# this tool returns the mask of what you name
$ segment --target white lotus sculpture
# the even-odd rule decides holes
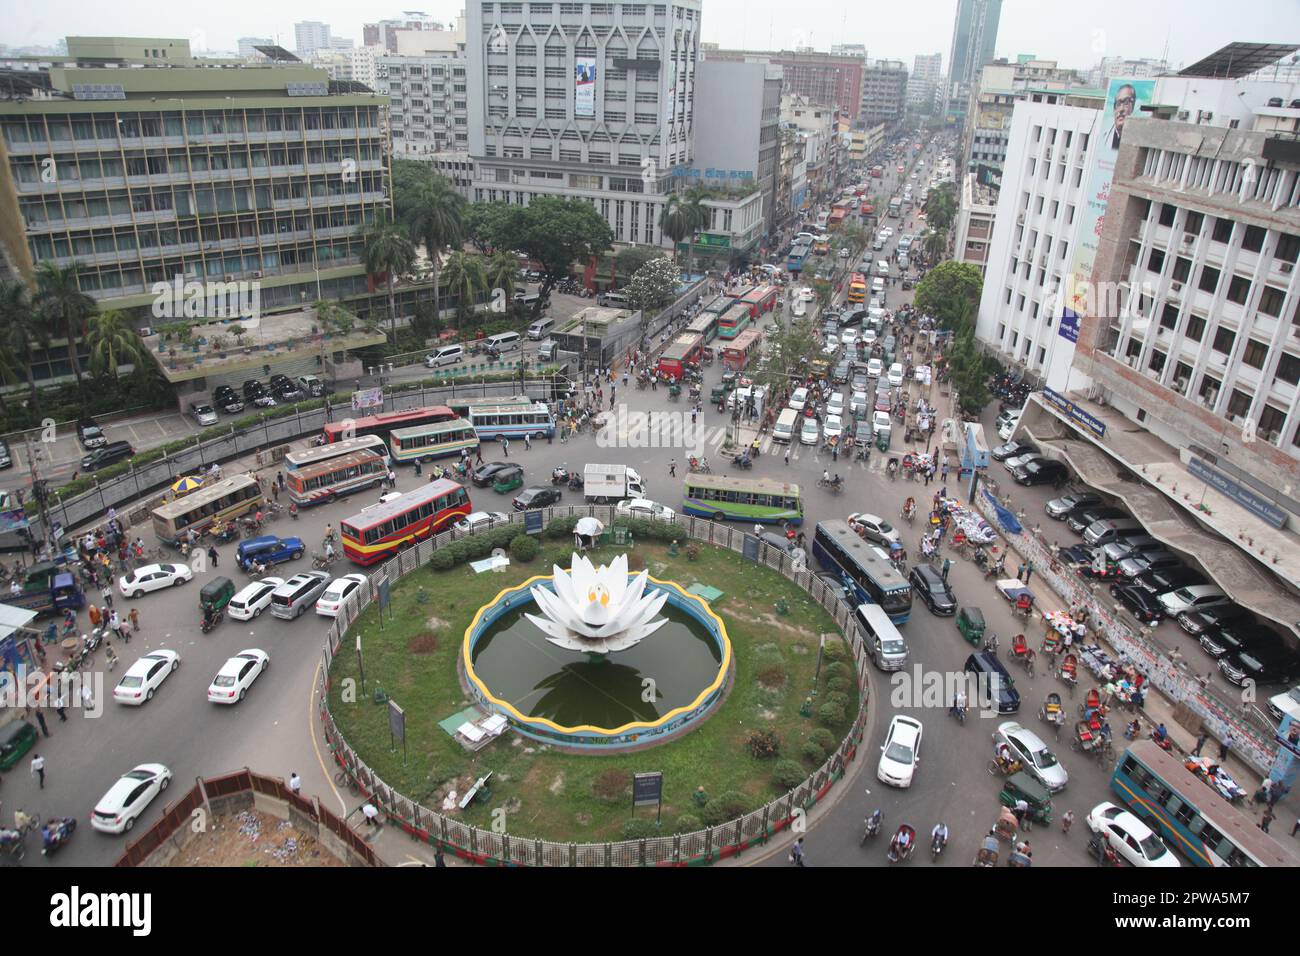
[[[667,600],[667,593],[644,594],[648,576],[645,570],[629,581],[626,555],[619,555],[610,565],[597,568],[584,556],[573,553],[569,571],[553,566],[554,591],[542,586],[533,586],[529,591],[544,615],[524,614],[528,619],[546,634],[549,642],[566,649],[588,653],[607,654],[631,648],[666,623],[666,619],[653,620]]]

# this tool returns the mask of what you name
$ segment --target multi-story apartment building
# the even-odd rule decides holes
[[[709,59],[771,63],[782,68],[784,79],[784,93],[805,97],[810,102],[834,106],[847,112],[851,119],[859,119],[863,100],[863,74],[865,62],[863,53],[843,54],[830,54],[807,51],[758,52],[754,51],[718,49],[710,45],[705,45],[706,55]]]
[[[947,99],[947,116],[951,121],[960,122],[964,119],[971,94],[981,68],[993,60],[1000,18],[1002,0],[958,0],[950,51]]]
[[[527,203],[533,196],[548,195],[589,200],[610,225],[617,242],[660,244],[659,219],[669,191],[690,179],[677,173],[691,168],[696,121],[694,97],[699,54],[700,0],[640,4],[589,2],[547,4],[469,0],[467,11],[469,153],[475,165],[473,200]]]
[[[883,123],[887,131],[895,128],[902,122],[907,106],[908,71],[904,62],[895,60],[868,61],[863,71],[862,106],[858,116],[859,122],[868,127]]]
[[[974,172],[965,174],[961,179],[960,204],[954,224],[954,259],[977,266],[983,275],[987,270],[996,219],[998,189],[979,182]]]
[[[1115,56],[1116,57],[1103,57],[1095,68],[1089,72],[1088,81],[1090,85],[1100,87],[1105,86],[1111,78],[1118,76],[1134,78],[1147,78],[1156,77],[1171,72],[1167,62],[1159,59],[1147,58],[1133,59]]]
[[[462,52],[419,56],[384,56],[379,59],[377,69],[381,77],[379,81],[390,97],[390,120],[395,155],[422,156],[446,151],[465,153],[469,145],[469,123],[467,61]]]
[[[439,32],[444,30],[444,24],[433,20],[426,14],[415,12],[408,12],[401,18],[387,19],[363,25],[363,44],[367,46],[377,46],[391,54],[399,54],[398,41],[398,34],[405,31],[418,31]]]
[[[306,58],[320,50],[328,50],[332,48],[331,37],[331,29],[329,24],[317,21],[303,21],[294,24],[295,40],[295,51],[302,57]]]
[[[929,112],[935,107],[942,80],[942,53],[925,55],[919,54],[914,57],[914,65],[907,82],[907,108],[922,112]]]
[[[807,209],[818,196],[834,188],[838,175],[840,151],[837,129],[838,112],[834,107],[810,103],[806,97],[786,92],[782,95],[781,124],[795,131],[804,165],[804,180],[802,197],[792,185],[792,206],[795,213]]]
[[[380,116],[384,101],[375,95],[338,91],[322,71],[303,64],[257,65],[191,59],[188,40],[130,38],[69,38],[69,60],[42,69],[43,95],[0,102],[0,245],[13,273],[30,278],[39,262],[79,266],[78,284],[104,310],[120,308],[149,326],[157,323],[157,284],[258,282],[262,313],[301,307],[302,302],[368,295],[358,231],[387,206],[387,170]],[[34,369],[37,379],[67,372],[57,358]]]

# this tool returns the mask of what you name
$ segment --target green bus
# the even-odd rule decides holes
[[[743,520],[760,522],[787,521],[791,524],[800,524],[804,517],[799,485],[768,479],[753,479],[692,473],[685,482],[683,509],[685,513],[717,520]]]

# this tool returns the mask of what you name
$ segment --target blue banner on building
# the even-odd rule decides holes
[[[1078,339],[1080,320],[1077,314],[1065,308],[1060,319],[1058,327],[1058,335],[1063,338],[1072,343],[1077,343]]]
[[[1286,522],[1286,512],[1271,503],[1259,493],[1233,479],[1196,458],[1192,457],[1189,461],[1188,469],[1191,475],[1204,481],[1221,493],[1230,498],[1275,528],[1282,528]]]
[[[1045,387],[1041,390],[1043,399],[1066,415],[1077,424],[1099,438],[1104,438],[1106,429],[1105,424],[1072,401],[1050,389]]]

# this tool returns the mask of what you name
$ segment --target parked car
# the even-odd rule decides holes
[[[152,699],[156,691],[167,677],[180,666],[180,656],[177,651],[166,649],[159,649],[143,655],[128,667],[113,692],[114,699],[120,703],[135,706],[139,706]]]
[[[82,445],[87,451],[103,447],[108,443],[107,437],[99,426],[92,419],[84,418],[77,422],[77,434]]]
[[[277,403],[261,382],[257,380],[248,380],[243,383],[243,394],[246,402],[256,407],[274,407]]]
[[[1099,495],[1088,492],[1072,492],[1063,496],[1050,500],[1045,507],[1046,514],[1056,520],[1065,520],[1069,513],[1074,510],[1100,505],[1103,501]],[[1007,444],[1015,445],[1020,443],[1012,442]]]
[[[1290,682],[1300,671],[1300,660],[1290,648],[1280,643],[1267,643],[1223,657],[1219,661],[1220,670],[1228,681],[1239,687],[1248,680],[1259,686]]]
[[[1092,809],[1086,818],[1088,829],[1098,835],[1127,862],[1132,866],[1147,868],[1163,868],[1180,867],[1180,862],[1164,843],[1162,839],[1130,811],[1109,802],[1102,802]]]
[[[13,459],[8,444],[2,439],[0,439],[0,470],[7,469],[13,467]]]
[[[1037,446],[1030,442],[1012,440],[997,446],[991,451],[991,457],[996,461],[1005,461],[1013,457],[1029,454],[1034,455],[1038,454],[1039,450]]]
[[[218,418],[215,411],[212,406],[206,403],[201,403],[197,402],[190,405],[190,416],[201,426],[209,426],[217,424]]]
[[[515,510],[519,511],[543,508],[559,504],[562,496],[558,488],[539,486],[535,486],[524,489],[514,498],[512,503]]]
[[[1118,564],[1118,571],[1121,578],[1125,580],[1132,580],[1149,571],[1154,572],[1184,566],[1183,558],[1171,552],[1163,550],[1157,550],[1124,557]]]
[[[1159,571],[1145,572],[1134,579],[1135,583],[1158,595],[1168,593],[1185,586],[1207,584],[1208,580],[1204,574],[1184,566]]]
[[[1146,624],[1157,624],[1165,617],[1165,610],[1158,597],[1151,592],[1137,585],[1116,583],[1110,586],[1110,593],[1140,621]]]
[[[227,385],[219,385],[213,392],[213,404],[222,412],[226,414],[236,414],[244,410],[245,405],[231,386]]]
[[[1253,615],[1241,606],[1233,604],[1215,606],[1201,610],[1180,613],[1177,617],[1178,624],[1186,632],[1198,638],[1216,633],[1226,626],[1253,621]]]
[[[1198,641],[1201,648],[1213,658],[1218,659],[1227,655],[1254,649],[1265,645],[1282,643],[1282,639],[1275,630],[1262,623],[1258,622],[1252,617],[1226,623],[1216,632],[1201,636]],[[1218,605],[1218,607],[1231,607],[1234,605]]]
[[[1103,520],[1123,519],[1129,517],[1125,511],[1117,507],[1098,504],[1088,504],[1075,507],[1065,514],[1065,519],[1070,529],[1080,534],[1096,521]]]
[[[1008,721],[999,725],[993,736],[994,744],[1005,743],[1026,772],[1037,779],[1051,792],[1059,792],[1067,787],[1069,775],[1056,756],[1035,733],[1014,721]]]
[[[270,659],[268,653],[260,649],[253,648],[242,651],[228,659],[216,674],[207,691],[208,702],[223,704],[234,704],[243,700],[252,684],[269,666]]]
[[[282,374],[272,375],[269,382],[270,392],[281,401],[288,403],[304,400],[307,396],[305,392],[294,382]]]
[[[162,764],[148,763],[136,766],[117,780],[96,804],[91,815],[91,824],[94,829],[109,833],[119,833],[131,830],[136,820],[155,797],[169,786],[173,776],[172,771]]]
[[[1179,588],[1173,591],[1160,594],[1159,598],[1167,616],[1174,616],[1180,612],[1196,610],[1219,604],[1229,603],[1230,599],[1223,591],[1212,585],[1191,585]]]
[[[1064,463],[1058,461],[1042,458],[1038,458],[1025,463],[1018,467],[1014,474],[1016,481],[1024,486],[1032,486],[1063,481],[1068,478],[1068,470]]]
[[[942,576],[934,567],[925,563],[913,565],[908,578],[914,592],[935,616],[951,616],[955,614],[957,604],[955,596]]]
[[[1016,468],[1028,463],[1036,458],[1041,457],[1036,451],[1031,452],[1026,452],[1017,454],[1005,459],[1002,463],[1005,468],[1014,475]]]
[[[1164,544],[1150,535],[1134,535],[1121,538],[1103,545],[1102,551],[1108,563],[1116,565],[1125,558],[1139,556],[1143,554],[1158,552],[1164,549]]]
[[[905,715],[896,715],[892,718],[884,743],[881,747],[882,754],[878,764],[877,779],[889,785],[904,788],[911,786],[919,760],[923,729],[921,722]]]
[[[193,574],[190,568],[183,564],[150,564],[138,568],[119,577],[118,584],[120,593],[129,598],[136,598],[145,593],[173,586],[180,585],[192,580]]]

